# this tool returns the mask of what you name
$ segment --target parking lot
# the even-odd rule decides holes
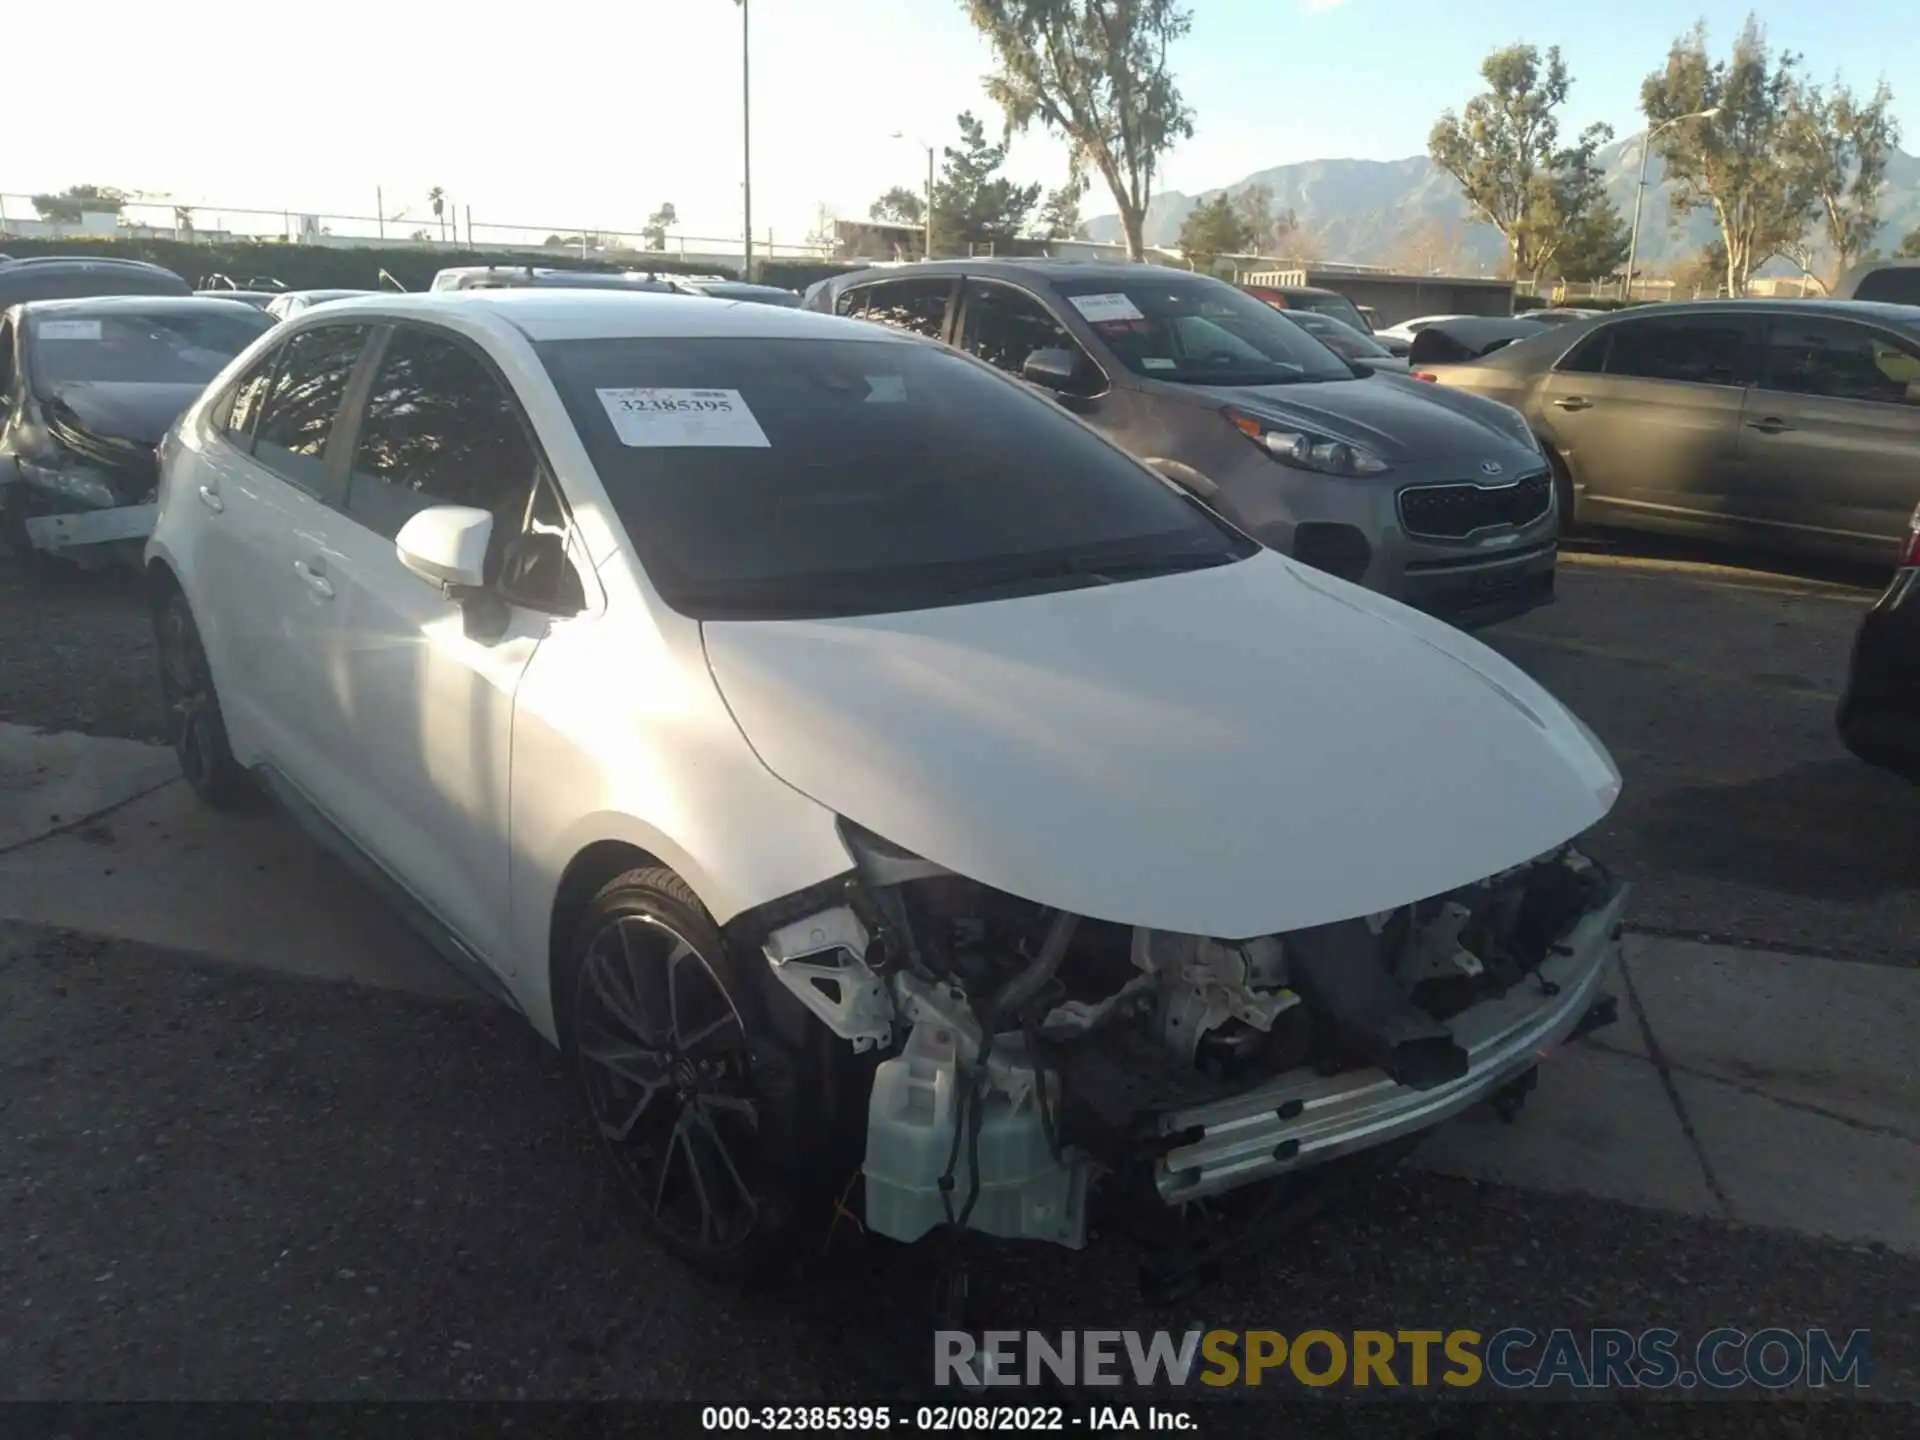
[[[194,811],[154,739],[152,660],[137,589],[109,579],[32,589],[0,571],[0,759],[0,1048],[0,1397],[683,1397],[834,1401],[911,1392],[924,1374],[926,1275],[910,1258],[840,1236],[805,1284],[739,1297],[694,1279],[626,1232],[554,1057],[511,1015],[469,998],[343,875],[271,816],[220,821]],[[1719,554],[1601,546],[1562,561],[1559,603],[1485,636],[1580,713],[1614,752],[1626,790],[1590,848],[1636,885],[1622,1023],[1581,1043],[1512,1127],[1463,1119],[1338,1211],[1169,1313],[1142,1306],[1127,1248],[983,1250],[978,1284],[987,1322],[1058,1328],[1308,1327],[1805,1326],[1873,1330],[1874,1393],[1920,1397],[1920,1252],[1910,1204],[1920,1172],[1911,1040],[1920,984],[1920,793],[1847,757],[1831,731],[1849,643],[1871,593],[1852,576],[1780,575]],[[118,738],[94,746],[24,729]]]

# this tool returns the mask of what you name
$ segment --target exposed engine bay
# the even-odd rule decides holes
[[[1201,1197],[1421,1130],[1482,1097],[1576,1029],[1617,932],[1626,890],[1570,845],[1456,891],[1368,916],[1280,935],[1227,941],[1088,920],[995,891],[848,827],[861,867],[847,902],[772,930],[762,949],[779,981],[856,1052],[885,1054],[872,1077],[863,1172],[867,1227],[897,1240],[914,1241],[942,1224],[1078,1247],[1086,1240],[1086,1194],[1094,1181],[1149,1182],[1164,1202]]]

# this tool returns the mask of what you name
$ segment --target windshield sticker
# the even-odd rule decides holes
[[[1097,294],[1069,296],[1069,301],[1082,316],[1091,323],[1140,320],[1146,318],[1125,293]]]
[[[80,320],[43,320],[38,323],[36,333],[41,340],[88,340],[97,341],[102,338],[102,325],[99,319]]]
[[[1156,370],[1172,370],[1177,368],[1176,362],[1171,359],[1160,357],[1143,357],[1139,362],[1143,369]]]
[[[623,446],[645,448],[692,447],[770,448],[770,443],[737,389],[602,388],[595,390]]]
[[[870,375],[865,377],[870,390],[865,399],[866,403],[904,403],[907,398],[904,377],[899,375]]]

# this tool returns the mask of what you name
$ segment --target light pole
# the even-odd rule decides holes
[[[750,75],[749,12],[748,0],[736,0],[742,15],[741,49],[743,157],[743,280],[752,282],[753,231],[751,213]]]
[[[927,172],[924,221],[924,259],[933,259],[934,193],[935,177],[935,147],[916,138],[912,141],[925,150],[927,155]],[[904,132],[897,131],[890,134],[892,139],[908,139]]]
[[[1715,106],[1705,110],[1675,117],[1650,128],[1644,136],[1630,237],[1630,245],[1622,297],[1623,301],[1631,301],[1631,292],[1637,256],[1637,239],[1640,226],[1648,162],[1653,140],[1662,131],[1690,120],[1711,119],[1720,115],[1722,107]]]

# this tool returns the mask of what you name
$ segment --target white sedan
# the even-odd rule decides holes
[[[960,352],[858,322],[773,306],[588,291],[503,291],[345,299],[290,318],[240,357],[168,435],[148,568],[175,744],[188,782],[215,806],[263,790],[364,872],[456,961],[562,1049],[640,1220],[667,1247],[710,1271],[734,1274],[850,1206],[874,1232],[910,1241],[946,1225],[1079,1246],[1091,1184],[1165,1205],[1218,1194],[1414,1133],[1496,1092],[1511,1097],[1546,1050],[1594,1022],[1626,892],[1567,842],[1608,813],[1620,776],[1581,722],[1515,667],[1453,628],[1262,548],[1049,401]]]
[[[1466,318],[1455,314],[1420,316],[1375,331],[1375,338],[1408,346],[1421,331],[1436,324]]]

